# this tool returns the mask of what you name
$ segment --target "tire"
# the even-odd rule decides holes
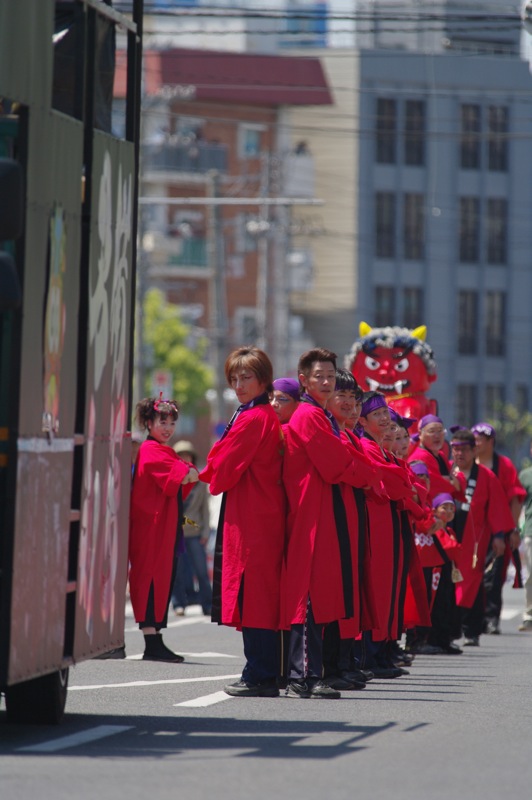
[[[35,724],[59,724],[62,719],[66,703],[69,670],[66,668],[59,671],[8,687],[5,691],[5,699],[8,723]]]

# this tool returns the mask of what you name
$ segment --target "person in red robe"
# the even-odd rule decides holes
[[[457,502],[457,511],[453,525],[456,537],[462,547],[456,562],[464,579],[455,585],[457,606],[462,609],[461,624],[466,646],[478,646],[480,637],[483,631],[485,603],[483,581],[484,567],[487,551],[491,544],[495,556],[503,555],[505,547],[505,534],[513,530],[514,524],[501,483],[489,469],[475,462],[475,438],[471,430],[461,429],[455,432],[451,441],[451,450],[454,462],[453,473],[461,472],[466,479],[465,502]]]
[[[364,580],[364,565],[367,536],[365,491],[341,482],[340,487],[347,518],[350,543],[353,593],[353,613],[351,617],[328,624],[325,628],[323,649],[324,679],[328,685],[340,690],[364,689],[368,680],[368,673],[357,668],[354,659],[354,640],[363,628],[370,629],[374,623],[372,606],[367,584]],[[356,461],[369,473],[379,477],[379,469],[365,456],[361,447],[347,432],[346,423],[352,419],[352,412],[357,410],[355,424],[360,414],[363,394],[354,377],[348,370],[339,368],[336,372],[335,390],[326,406],[339,426],[342,441]]]
[[[353,615],[352,562],[346,513],[342,498],[340,483],[361,487],[373,485],[378,491],[381,483],[357,463],[342,442],[337,424],[325,408],[334,390],[336,378],[336,354],[323,348],[314,348],[301,356],[298,366],[298,376],[303,389],[301,401],[286,427],[286,444],[283,477],[288,499],[288,537],[283,586],[284,622],[291,629],[288,685],[286,691],[288,697],[309,698],[338,698],[340,693],[322,682],[322,647],[323,625]]]
[[[482,422],[475,425],[471,429],[475,437],[476,447],[476,461],[491,470],[499,479],[503,487],[514,522],[514,529],[507,539],[503,556],[495,557],[493,552],[489,549],[484,574],[484,584],[486,595],[486,609],[485,626],[487,634],[500,634],[500,617],[503,603],[502,594],[509,563],[513,558],[515,569],[514,588],[522,588],[521,564],[519,555],[520,537],[518,524],[526,493],[520,482],[516,469],[511,460],[495,450],[496,436],[495,429],[487,423]]]
[[[378,604],[379,626],[372,630],[371,635],[364,635],[357,653],[363,664],[381,678],[393,678],[406,673],[405,669],[394,665],[392,652],[394,643],[402,635],[404,606],[408,572],[412,577],[412,589],[416,596],[415,608],[420,609],[414,624],[430,624],[420,565],[412,558],[413,538],[406,512],[421,514],[421,509],[415,499],[415,492],[406,466],[385,449],[382,444],[390,426],[390,411],[382,394],[377,392],[368,392],[364,394],[360,422],[364,430],[361,442],[365,452],[382,468],[382,480],[389,499],[385,502],[368,495],[367,502],[371,549],[370,574]]]
[[[445,430],[442,419],[432,413],[421,418],[418,425],[419,441],[417,445],[407,458],[409,462],[421,460],[428,465],[430,483],[430,492],[429,499],[431,500],[438,494],[446,492],[451,494],[456,499],[463,496],[464,484],[459,475],[451,475],[450,464],[445,454]]]
[[[182,511],[184,495],[199,478],[195,467],[181,459],[168,444],[174,434],[178,411],[177,403],[170,400],[147,398],[137,403],[136,414],[139,425],[148,431],[148,437],[140,446],[135,466],[131,497],[129,543],[129,578],[130,596],[135,618],[144,634],[145,642],[144,660],[180,663],[184,658],[170,650],[164,643],[160,631],[167,626],[168,609],[175,572],[177,547],[182,537]]]
[[[234,389],[240,405],[220,440],[212,447],[200,479],[210,484],[211,494],[223,494],[215,548],[213,586],[212,621],[241,629],[246,661],[240,680],[224,689],[230,696],[247,697],[274,697],[279,696],[277,650],[278,631],[280,627],[280,577],[285,544],[286,501],[282,483],[283,434],[279,421],[269,401],[273,376],[272,365],[266,353],[255,347],[242,347],[229,354],[225,364],[225,374],[229,385]]]

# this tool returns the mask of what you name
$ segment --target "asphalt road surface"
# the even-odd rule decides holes
[[[467,648],[462,656],[417,656],[408,676],[389,681],[374,681],[363,691],[344,693],[342,700],[231,698],[222,692],[223,685],[239,678],[243,660],[239,633],[210,624],[195,608],[182,619],[173,618],[164,640],[187,659],[183,665],[142,662],[142,637],[128,613],[126,625],[127,660],[91,660],[72,669],[65,718],[59,727],[7,725],[3,704],[0,710],[0,800],[122,799],[175,800],[305,799],[424,800],[458,797],[462,800],[486,800],[532,796],[532,633],[517,632],[525,592],[506,587],[501,636],[482,636],[480,648]]]

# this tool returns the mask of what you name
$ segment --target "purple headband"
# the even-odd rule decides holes
[[[482,422],[474,425],[471,430],[473,434],[478,434],[483,435],[489,438],[495,438],[495,430],[492,426],[487,423]]]
[[[387,406],[386,400],[382,394],[376,394],[368,399],[362,403],[361,416],[367,417],[367,415],[373,411],[377,410],[379,408]]]
[[[296,379],[288,378],[280,378],[273,381],[273,385],[274,389],[290,396],[295,400],[299,401],[300,397],[300,384]]]
[[[440,493],[434,497],[432,503],[432,507],[435,508],[445,503],[451,503],[456,504],[451,494],[447,493]]]
[[[417,420],[413,418],[408,418],[403,416],[396,411],[390,407],[390,414],[391,420],[401,427],[408,430]]]
[[[413,472],[418,475],[428,475],[429,474],[427,465],[421,461],[417,463],[413,463],[409,464],[410,467]]]
[[[420,431],[427,425],[431,423],[439,423],[443,425],[442,419],[437,416],[432,414],[429,414],[422,417],[420,421],[418,427]]]

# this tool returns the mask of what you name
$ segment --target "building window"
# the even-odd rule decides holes
[[[378,192],[376,195],[376,223],[375,227],[376,241],[376,255],[380,258],[390,258],[395,256],[395,194],[388,192]]]
[[[478,295],[476,291],[466,290],[460,290],[458,297],[458,353],[464,355],[472,355],[477,353],[478,309]]]
[[[235,309],[234,319],[235,341],[242,345],[254,344],[258,338],[259,332],[257,314],[257,309],[253,307],[239,307]]]
[[[239,138],[238,147],[239,157],[243,159],[250,158],[256,158],[260,157],[262,150],[262,136],[265,129],[264,125],[250,124],[242,124],[239,128]]]
[[[405,104],[404,150],[404,156],[405,164],[413,166],[422,166],[425,162],[425,101],[407,100]]]
[[[467,263],[473,263],[478,261],[479,257],[479,242],[480,238],[479,223],[479,199],[474,197],[462,197],[460,200],[460,219],[459,242],[459,254],[460,262]]]
[[[396,145],[397,105],[395,99],[383,98],[377,98],[376,129],[376,161],[379,163],[386,163],[390,164],[396,162]]]
[[[492,198],[487,200],[487,260],[489,264],[505,264],[507,261],[507,200],[502,198]]]
[[[487,384],[485,387],[485,406],[486,416],[490,419],[500,417],[505,401],[505,387],[501,384]]]
[[[488,111],[488,170],[493,171],[506,172],[508,169],[508,134],[509,130],[508,119],[508,108],[505,106],[489,106]]]
[[[423,194],[407,193],[404,196],[404,226],[403,230],[404,242],[404,258],[410,260],[421,260],[424,256],[424,198]]]
[[[403,326],[412,330],[422,324],[424,314],[423,310],[424,300],[423,289],[415,287],[403,288]]]
[[[504,356],[506,343],[506,294],[502,291],[495,290],[486,292],[485,323],[485,334],[486,354],[490,356]]]
[[[522,414],[528,412],[529,408],[529,390],[527,384],[517,384],[515,392],[515,404],[518,412]]]
[[[481,128],[481,109],[479,105],[473,104],[463,104],[461,107],[461,139],[460,166],[464,169],[480,169],[481,163],[481,140],[480,136]]]
[[[376,327],[394,326],[395,322],[395,289],[392,287],[377,286],[375,289],[375,323]]]
[[[477,409],[478,402],[477,397],[477,386],[474,384],[459,384],[457,387],[456,402],[456,418],[459,425],[470,427],[478,420]]]

